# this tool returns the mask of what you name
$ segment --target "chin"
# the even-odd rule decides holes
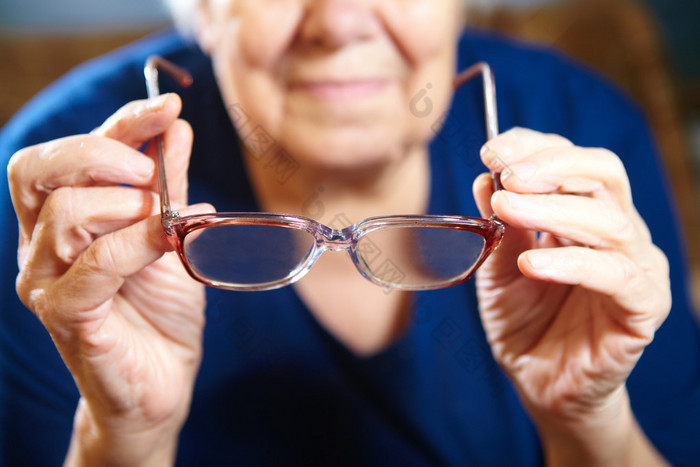
[[[346,129],[311,131],[307,130],[290,133],[290,138],[286,138],[283,144],[298,163],[302,169],[306,168],[312,170],[360,172],[388,165],[399,160],[404,153],[401,142],[391,130],[379,131],[375,128],[371,130],[367,129]]]

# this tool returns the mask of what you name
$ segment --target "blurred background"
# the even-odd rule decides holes
[[[700,303],[700,148],[700,0],[473,0],[467,21],[474,27],[486,29],[554,47],[587,63],[615,81],[645,109],[654,130],[669,173],[684,225],[694,272],[695,303]],[[41,89],[77,64],[169,25],[169,16],[159,0],[0,0],[0,126],[4,125],[19,108]]]

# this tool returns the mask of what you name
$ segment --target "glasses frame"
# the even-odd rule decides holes
[[[505,232],[506,224],[494,215],[488,219],[460,216],[418,215],[396,215],[372,217],[342,229],[333,229],[312,219],[303,216],[269,213],[222,212],[182,216],[171,208],[165,169],[163,138],[160,134],[154,138],[157,150],[156,161],[160,199],[161,223],[169,241],[176,251],[185,269],[192,278],[208,286],[230,290],[245,291],[256,291],[271,290],[292,284],[303,277],[325,251],[347,251],[360,274],[371,282],[381,287],[405,290],[428,290],[452,286],[467,281],[500,244]],[[185,239],[187,235],[198,230],[221,225],[257,225],[285,227],[305,231],[313,235],[315,242],[305,260],[283,279],[259,284],[236,284],[220,282],[201,275],[190,264],[185,251]],[[395,228],[445,228],[468,231],[480,235],[484,240],[484,246],[479,257],[471,268],[456,278],[423,286],[403,285],[386,281],[372,273],[358,255],[358,242],[364,235],[386,227]],[[454,81],[455,90],[478,75],[482,77],[487,136],[490,140],[498,135],[498,126],[495,93],[495,82],[492,70],[486,62],[479,62],[458,74]],[[156,54],[147,59],[144,69],[148,98],[160,96],[158,80],[159,69],[163,71],[185,88],[194,83],[191,74]],[[501,190],[500,174],[491,172],[495,190]]]

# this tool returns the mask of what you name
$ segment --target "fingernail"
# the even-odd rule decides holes
[[[165,104],[169,97],[169,94],[164,94],[154,98],[148,99],[146,106],[149,110],[159,110],[163,108]]]
[[[505,152],[492,148],[492,142],[490,142],[483,146],[480,153],[481,158],[483,163],[493,172],[499,173],[504,171],[507,167],[505,160]]]
[[[145,157],[131,157],[129,160],[129,164],[133,172],[138,175],[148,178],[152,176],[154,172],[155,168],[154,162],[150,159],[144,156]]]
[[[491,148],[489,144],[484,144],[486,145],[483,145],[480,151],[480,155],[483,160],[486,161],[497,155],[497,153]]]
[[[509,167],[511,174],[521,181],[528,181],[532,179],[536,171],[536,164],[529,162],[520,163],[514,164]]]
[[[532,267],[536,269],[540,269],[548,267],[552,262],[552,258],[550,254],[546,252],[540,251],[532,251],[528,253],[527,258]]]
[[[485,144],[482,148],[481,152],[482,156],[490,152],[497,156],[501,157],[507,157],[513,155],[513,148],[511,144],[504,138],[497,138],[491,140]]]
[[[490,150],[489,146],[486,144],[481,147],[480,154],[480,155],[483,159]]]

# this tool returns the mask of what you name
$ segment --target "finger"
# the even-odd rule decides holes
[[[618,249],[633,255],[644,252],[649,243],[645,232],[639,230],[634,218],[620,208],[617,204],[581,196],[552,194],[548,195],[528,194],[524,195],[501,190],[493,195],[492,205],[497,215],[510,226],[535,231],[547,232],[557,237],[567,239],[580,244],[603,249]]]
[[[520,272],[517,267],[516,258],[525,250],[532,247],[531,243],[535,237],[534,233],[509,227],[508,225],[505,236],[497,250],[492,253],[488,259],[477,272],[477,277],[481,284],[486,284],[490,287],[496,287],[501,284],[507,283],[520,276]],[[493,193],[493,180],[490,174],[481,174],[474,180],[473,191],[476,203],[482,217],[489,218],[493,213],[491,206],[491,197]]]
[[[558,237],[547,232],[538,232],[538,242],[537,244],[538,248],[552,248],[564,246],[578,246],[577,242],[574,242],[566,238]]]
[[[105,311],[100,307],[115,296],[127,277],[137,273],[156,261],[165,253],[174,250],[162,228],[160,215],[154,215],[124,228],[99,237],[79,256],[66,273],[54,281],[49,281],[42,284],[35,282],[33,288],[24,294],[27,298],[27,304],[49,329],[48,321],[59,320],[70,323],[77,323],[102,319]],[[214,210],[210,205],[195,205],[181,210],[182,214]]]
[[[183,205],[187,205],[188,181],[188,171],[193,139],[193,134],[191,126],[185,120],[175,120],[163,135],[165,165],[165,171],[167,178],[167,185],[170,198],[173,203],[178,203]],[[152,142],[146,150],[147,154],[156,159],[157,145]],[[154,183],[154,191],[158,190],[157,179]]]
[[[181,100],[175,93],[161,95],[152,99],[132,101],[126,104],[111,116],[98,128],[94,130],[93,134],[117,140],[134,149],[139,149],[148,141],[157,135],[163,133],[179,115],[181,108]]]
[[[40,214],[34,234],[30,243],[20,247],[18,257],[20,271],[16,281],[16,289],[21,300],[29,307],[30,296],[33,290],[53,281],[68,270],[80,254],[84,252],[97,237],[126,227],[155,213],[158,204],[154,194],[150,191],[124,187],[99,187],[83,188],[63,187],[53,192],[48,198]]]
[[[489,173],[480,174],[474,181],[472,188],[473,193],[476,204],[482,217],[488,219],[493,214],[493,210],[491,206],[491,197],[493,194],[493,179]]]
[[[511,164],[502,178],[502,182],[507,190],[519,193],[572,193],[585,194],[605,199],[615,199],[623,208],[631,205],[631,192],[626,172],[620,159],[613,153],[605,149],[573,147],[549,147]]]
[[[615,253],[599,251],[581,247],[561,247],[563,248],[532,250],[525,252],[518,258],[518,265],[525,276],[535,279],[561,284],[576,285],[612,298],[617,303],[627,311],[624,315],[616,316],[619,323],[631,328],[650,339],[666,317],[670,308],[671,300],[667,274],[663,275],[664,267],[656,274],[651,274],[640,267],[626,256]]]
[[[22,150],[13,156],[8,166],[8,180],[13,203],[18,217],[21,238],[27,240],[33,230],[40,209],[49,193],[62,186],[83,186],[107,184],[127,184],[137,186],[147,186],[153,182],[154,164],[149,157],[114,140],[92,135],[83,135],[64,138]]]
[[[523,128],[516,127],[501,134],[487,142],[481,149],[481,158],[483,163],[493,172],[508,174],[508,168],[517,162],[533,154],[548,148],[567,148],[573,146],[571,142],[562,136],[551,134],[546,134]]]
[[[45,271],[41,276],[53,277],[62,274],[88,246],[97,237],[125,227],[158,212],[159,203],[156,195],[150,191],[135,188],[123,187],[62,187],[51,193],[42,207],[30,244],[20,245],[18,259],[21,269],[29,268],[34,270],[35,277],[40,269]]]

